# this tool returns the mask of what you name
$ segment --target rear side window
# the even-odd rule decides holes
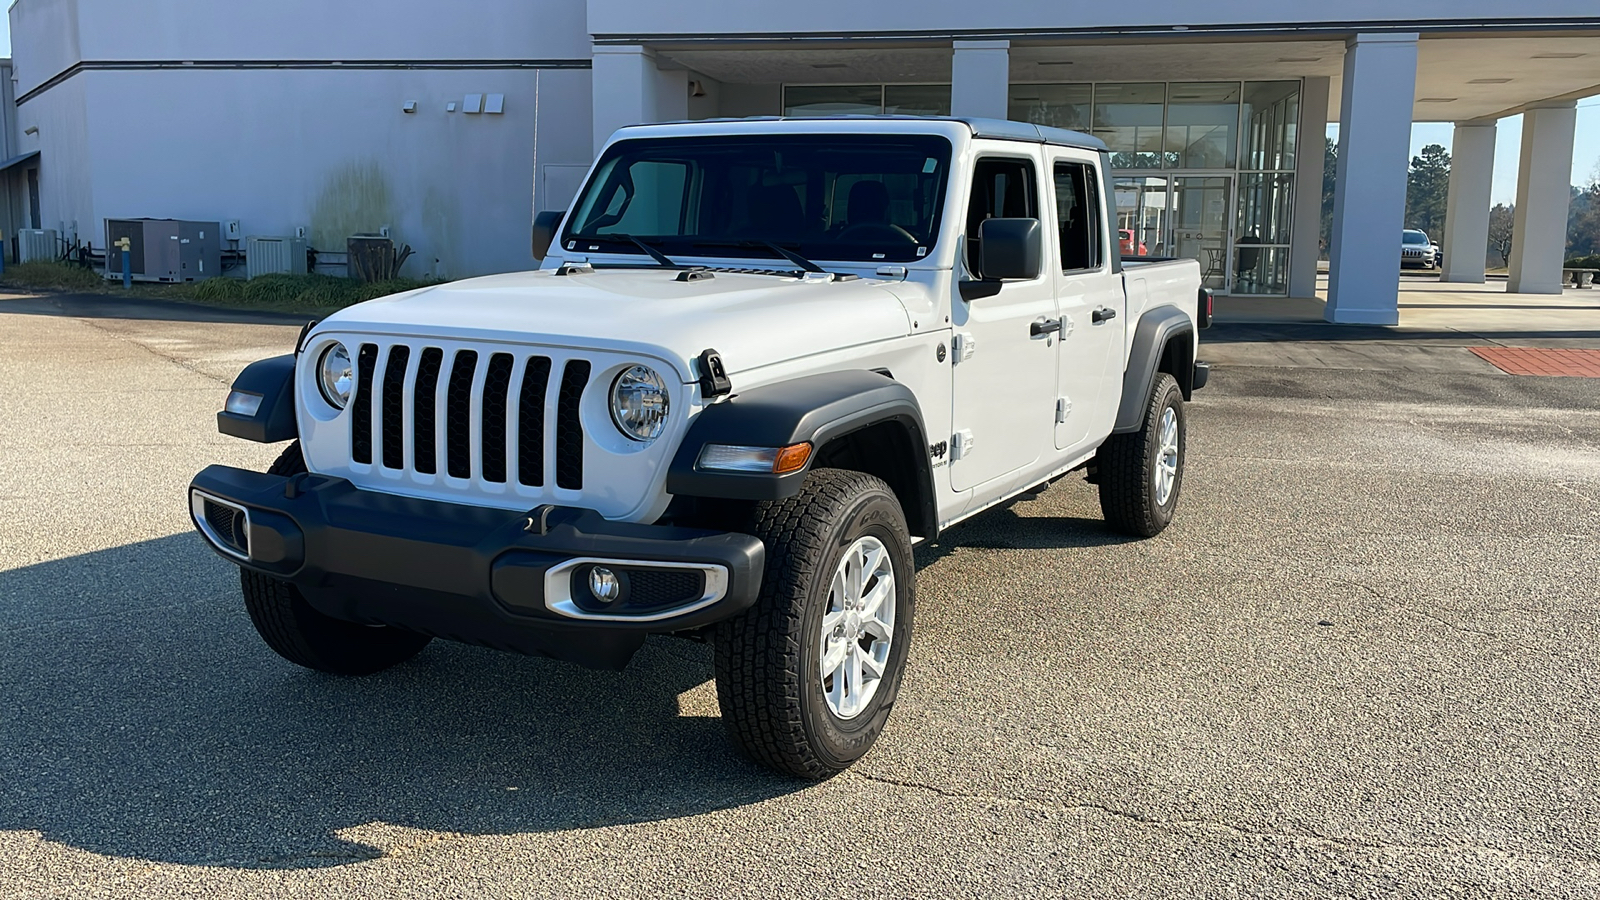
[[[1058,234],[1063,271],[1098,269],[1104,260],[1098,180],[1092,167],[1085,163],[1057,162],[1054,168],[1054,177]]]
[[[980,229],[983,222],[990,218],[1038,218],[1038,199],[1035,184],[1035,169],[1031,160],[1007,158],[983,158],[975,164],[972,189],[968,207],[966,228],[968,267],[973,272],[979,272],[981,256]]]

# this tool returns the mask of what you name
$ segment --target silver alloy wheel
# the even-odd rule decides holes
[[[870,535],[857,539],[845,552],[830,584],[827,610],[822,618],[820,640],[820,671],[823,694],[830,710],[841,719],[850,719],[860,714],[872,700],[886,672],[894,628],[896,582],[890,554],[883,542]]]
[[[1154,471],[1157,505],[1165,506],[1169,500],[1176,482],[1179,462],[1178,423],[1176,410],[1169,405],[1163,411],[1158,435],[1160,443]]]

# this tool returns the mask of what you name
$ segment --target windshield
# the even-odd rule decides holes
[[[1426,234],[1422,231],[1410,230],[1403,231],[1403,243],[1408,244],[1428,244],[1429,240]]]
[[[770,241],[810,259],[869,262],[918,260],[930,254],[937,238],[952,148],[947,138],[927,135],[854,135],[728,136],[621,141],[609,148],[577,201],[561,243],[568,251],[639,254],[634,238],[644,240],[668,255],[773,258]]]

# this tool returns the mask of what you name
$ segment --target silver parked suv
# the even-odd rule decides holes
[[[1417,268],[1436,269],[1439,264],[1439,254],[1437,248],[1424,231],[1413,229],[1403,230],[1401,264],[1402,268]]]

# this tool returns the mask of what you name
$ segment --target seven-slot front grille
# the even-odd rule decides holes
[[[394,345],[384,348],[365,342],[357,351],[357,388],[351,402],[351,459],[357,463],[373,464],[376,434],[377,464],[383,468],[450,477],[503,484],[512,479],[524,486],[542,488],[549,480],[562,489],[579,490],[583,486],[584,438],[579,407],[593,368],[588,360],[574,359],[554,363],[547,355]],[[546,406],[554,399],[554,446],[546,448]],[[546,463],[553,457],[553,471],[547,472]]]

